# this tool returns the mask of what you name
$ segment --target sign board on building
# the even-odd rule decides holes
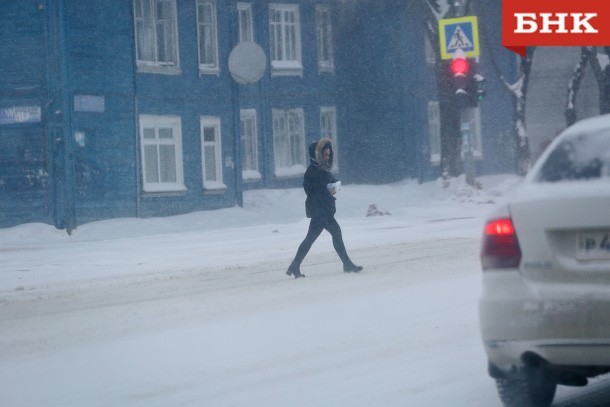
[[[267,63],[265,54],[262,48],[257,44],[253,42],[241,41],[230,53],[228,63],[229,67],[229,71],[235,81],[241,84],[252,84],[261,79],[265,71]]]
[[[441,59],[445,60],[452,59],[453,55],[460,49],[467,58],[479,56],[479,46],[478,25],[476,16],[467,16],[465,17],[439,20],[439,34]]]
[[[105,111],[105,100],[104,96],[84,95],[74,95],[74,111],[79,112],[96,112],[100,113]]]
[[[30,123],[37,123],[41,121],[41,108],[38,106],[18,106],[20,107],[0,108],[0,124],[7,124]]]

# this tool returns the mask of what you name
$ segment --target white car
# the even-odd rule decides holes
[[[479,306],[481,334],[489,362],[489,373],[496,381],[499,395],[505,406],[550,406],[558,385],[585,386],[589,378],[610,372],[610,114],[577,122],[556,137],[536,163],[512,196],[496,209],[486,222],[481,246],[482,290]]]

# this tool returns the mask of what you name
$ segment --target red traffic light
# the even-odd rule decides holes
[[[456,58],[452,60],[451,65],[451,69],[454,75],[464,75],[468,72],[469,66],[467,59],[463,58]]]

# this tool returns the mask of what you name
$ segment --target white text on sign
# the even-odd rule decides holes
[[[517,20],[517,26],[513,33],[521,34],[540,33],[550,34],[559,33],[595,34],[599,32],[589,21],[598,15],[595,13],[514,13]],[[571,26],[567,27],[569,22],[571,22]]]

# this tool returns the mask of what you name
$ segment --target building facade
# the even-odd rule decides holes
[[[531,76],[526,107],[526,122],[528,135],[532,149],[532,156],[533,160],[537,159],[551,140],[568,126],[565,112],[570,104],[569,94],[571,80],[581,57],[581,47],[538,47],[534,53]],[[574,103],[575,113],[578,120],[600,115],[599,88],[591,67],[587,64],[583,70],[582,77]]]
[[[70,231],[81,223],[110,218],[163,216],[241,205],[244,189],[300,187],[308,161],[306,145],[322,137],[332,138],[337,148],[335,173],[346,183],[387,183],[409,178],[432,179],[440,175],[436,153],[438,119],[433,61],[426,64],[426,42],[422,21],[411,1],[292,0],[287,2],[260,0],[242,1],[222,0],[23,0],[2,5],[0,25],[5,41],[0,46],[0,92],[0,228],[27,222],[45,222]],[[489,123],[477,109],[479,171],[492,172],[504,167],[493,157],[498,141],[510,127],[510,119],[493,116]],[[489,112],[497,112],[511,102],[490,100]],[[238,74],[229,66],[232,56],[241,61]],[[250,50],[238,55],[237,48]]]

